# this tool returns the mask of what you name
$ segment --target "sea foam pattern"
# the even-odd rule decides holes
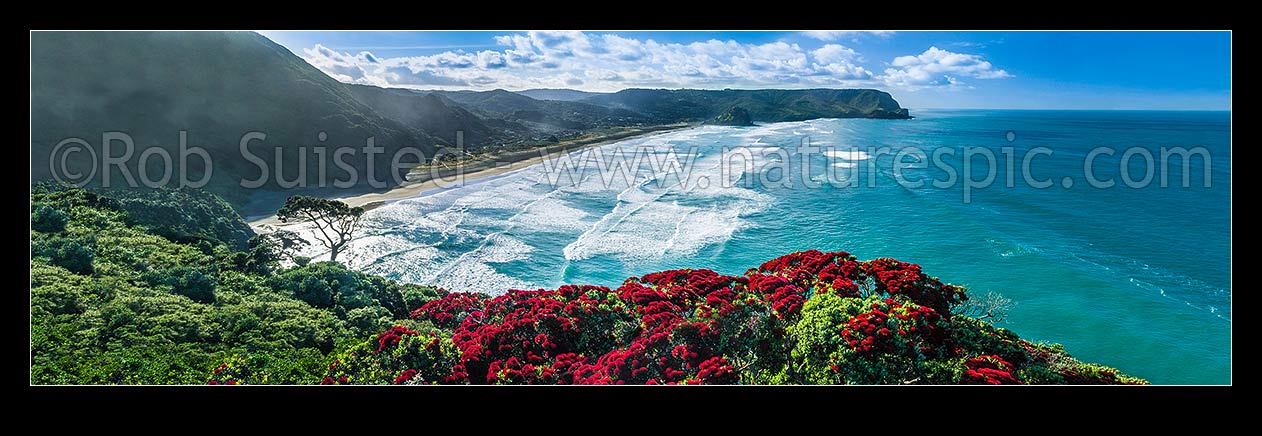
[[[498,295],[510,289],[554,286],[569,263],[599,258],[641,265],[692,254],[706,248],[721,245],[749,224],[744,217],[764,210],[773,198],[746,188],[725,189],[720,182],[720,146],[741,144],[741,128],[703,127],[624,141],[602,147],[602,151],[620,150],[629,158],[640,149],[652,151],[640,159],[636,178],[602,179],[584,150],[573,154],[574,160],[590,166],[576,184],[563,177],[553,187],[542,166],[534,166],[496,179],[389,203],[367,213],[362,231],[340,258],[350,266],[406,281]],[[700,144],[688,180],[672,177],[646,159],[664,160],[671,151],[682,162],[688,162],[683,154]],[[305,253],[317,259],[328,254],[317,246]],[[770,134],[786,128],[771,126],[761,130]],[[700,185],[690,182],[703,178],[714,183]],[[728,139],[722,143],[706,138]]]

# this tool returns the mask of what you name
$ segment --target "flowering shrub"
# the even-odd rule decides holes
[[[1017,335],[1006,329],[998,328],[986,322],[960,315],[956,315],[951,318],[954,333],[955,343],[959,348],[961,354],[974,355],[991,354],[1015,365],[1022,365],[1030,361],[1032,354],[1043,354],[1043,362],[1048,362],[1050,351],[1039,351],[1034,344],[1020,339]]]
[[[894,295],[902,295],[920,305],[929,307],[944,315],[949,314],[951,305],[961,302],[966,300],[964,288],[943,283],[936,278],[929,277],[922,273],[920,266],[888,258],[880,258],[867,262],[863,266],[864,272],[874,278],[878,290]]]
[[[951,361],[955,354],[950,324],[935,310],[906,301],[902,296],[882,298],[871,296],[866,298],[842,297],[835,294],[820,294],[809,300],[804,309],[802,321],[790,328],[790,336],[795,345],[792,351],[792,366],[788,380],[794,383],[827,384],[869,384],[950,383],[955,380],[950,365],[940,364]]]
[[[859,297],[857,282],[861,280],[862,264],[856,261],[855,257],[846,252],[834,252],[826,253],[815,250],[809,250],[786,255],[769,261],[750,271],[775,275],[786,279],[803,289],[816,289],[822,292],[832,292],[842,296]]]
[[[790,283],[781,277],[772,275],[749,274],[749,286],[756,292],[767,298],[776,314],[780,319],[791,318],[799,313],[806,299],[806,290],[799,286]]]
[[[1068,384],[1091,385],[1114,384],[1149,384],[1145,380],[1125,375],[1116,369],[1094,364],[1083,363],[1065,353],[1063,346],[1059,344],[1037,344],[1016,338],[1017,343],[1029,358],[1029,362],[1015,373],[1025,384]]]
[[[429,301],[410,313],[410,319],[429,320],[437,327],[447,329],[456,328],[468,314],[482,309],[484,296],[478,294],[457,292],[447,294],[441,298]]]
[[[309,368],[318,364],[321,357],[314,350],[310,353],[294,354],[281,356],[265,352],[258,352],[232,356],[223,360],[212,368],[205,384],[212,385],[300,384],[319,382],[318,378],[313,380]]]
[[[246,358],[239,357],[222,363],[213,369],[210,378],[207,382],[208,385],[235,385],[242,384],[243,379],[251,378],[254,374],[250,367],[246,363]]]
[[[453,341],[461,355],[458,370],[444,381],[451,383],[555,383],[558,377],[569,378],[570,374],[558,374],[550,365],[558,355],[573,353],[600,355],[627,344],[639,328],[630,306],[614,292],[605,287],[589,286],[563,286],[555,290],[513,291],[486,301],[484,310],[472,312],[453,333]]]
[[[909,303],[905,305],[891,298],[878,301],[873,301],[870,305],[871,310],[852,316],[842,329],[842,336],[849,348],[860,354],[891,353],[910,355],[942,354],[942,347],[947,344],[946,324],[940,322],[942,318],[935,310]],[[868,298],[867,302],[876,298]]]
[[[1013,365],[994,355],[984,355],[968,359],[965,363],[967,370],[960,380],[960,384],[989,384],[993,385],[1012,384],[1022,384],[1012,373]]]
[[[327,373],[320,384],[434,384],[449,376],[457,361],[458,352],[451,343],[449,335],[440,331],[421,333],[402,326],[393,326],[374,338],[356,345],[343,353],[339,353],[329,365]]]
[[[1144,380],[1123,375],[1118,370],[1100,365],[1083,363],[1077,363],[1068,365],[1057,373],[1063,377],[1068,384],[1089,385],[1120,384],[1148,384]]]
[[[862,262],[845,252],[828,253],[812,250],[781,256],[735,277],[708,270],[669,270],[627,279],[619,288],[567,285],[551,290],[513,290],[495,297],[456,292],[427,302],[410,313],[414,327],[396,325],[343,353],[331,363],[324,383],[434,384],[712,384],[763,383],[818,384],[977,384],[1143,382],[1106,367],[1082,364],[1055,347],[1032,344],[988,323],[949,312],[952,306],[966,300],[963,289],[924,275],[918,265],[885,258]]]

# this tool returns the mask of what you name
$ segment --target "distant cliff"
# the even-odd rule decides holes
[[[658,121],[703,121],[716,117],[733,107],[738,106],[748,111],[752,121],[767,122],[798,121],[819,118],[858,118],[907,119],[911,116],[888,92],[870,89],[812,89],[790,90],[700,90],[628,89],[616,93],[593,96],[579,101],[610,107],[628,109]]]
[[[748,111],[740,107],[733,107],[732,109],[706,122],[706,124],[732,126],[750,126],[754,125]]]

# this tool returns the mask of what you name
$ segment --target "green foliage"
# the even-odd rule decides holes
[[[300,221],[321,218],[339,219],[346,218],[356,218],[362,215],[365,210],[361,207],[351,207],[344,202],[336,200],[331,200],[315,197],[298,195],[289,197],[283,207],[277,211],[277,218],[283,222]]]
[[[239,255],[234,261],[239,268],[263,275],[270,275],[278,268],[282,260],[287,259],[297,262],[299,260],[293,253],[310,244],[296,233],[285,230],[278,230],[273,232],[252,237],[247,241],[247,250]],[[310,262],[308,257],[305,262],[301,262],[300,265],[305,265]]]
[[[33,208],[31,222],[32,230],[47,233],[56,233],[64,231],[68,219],[66,214],[49,205],[42,204]]]
[[[953,351],[934,347],[933,342],[954,326],[936,317],[934,313],[899,296],[886,298],[876,295],[864,297],[841,297],[831,293],[817,293],[804,305],[802,321],[788,329],[792,341],[793,374],[801,376],[800,383],[823,384],[953,384],[963,370],[963,359],[956,358]],[[888,330],[889,335],[866,349],[856,338],[874,333],[855,331],[856,320],[869,321],[872,329]]]
[[[444,293],[431,288],[400,284],[345,269],[337,264],[321,263],[279,272],[271,246],[255,245],[239,252],[217,237],[170,238],[153,234],[155,227],[134,218],[120,200],[79,189],[43,184],[33,186],[32,215],[55,216],[55,210],[67,218],[59,232],[32,231],[31,298],[32,384],[203,384],[210,380],[227,381],[212,372],[224,362],[239,366],[243,372],[237,379],[243,383],[309,383],[319,380],[327,370],[326,356],[341,344],[349,346],[407,316],[404,290],[420,304]],[[328,306],[316,307],[291,296],[295,282],[331,294]],[[203,195],[189,193],[181,206],[190,211],[221,210],[222,202],[205,205]],[[216,235],[219,231],[191,228],[183,234]],[[236,228],[240,218],[233,223],[210,226],[217,229]]]
[[[264,283],[273,289],[318,308],[329,308],[334,306],[334,289],[331,283],[322,280],[319,276],[311,274],[306,270],[314,265],[305,265],[297,268],[301,271],[290,270],[269,279]],[[315,268],[321,264],[315,264]]]
[[[177,242],[195,243],[199,241],[207,241],[213,245],[224,244],[235,250],[244,249],[253,232],[240,218],[228,203],[210,193],[189,188],[175,189],[162,188],[127,191],[110,191],[106,195],[117,198],[130,223],[147,227],[149,232]]]
[[[1020,369],[1017,373],[1017,377],[1027,384],[1036,385],[1059,385],[1068,383],[1065,378],[1048,366],[1036,365]]]
[[[32,308],[45,311],[48,315],[82,314],[86,308],[94,303],[94,296],[89,286],[93,283],[91,279],[72,273],[61,267],[37,263],[32,265],[31,273],[32,293]]]
[[[421,333],[400,327],[390,329],[412,333],[398,336],[397,342],[383,346],[379,337],[361,342],[336,355],[321,383],[326,384],[431,384],[440,381],[458,361],[460,353],[453,343],[449,332],[433,331]]]
[[[839,327],[860,311],[855,308],[844,298],[831,293],[820,293],[807,300],[803,307],[801,320],[786,331],[795,344],[791,355],[793,363],[790,367],[791,378],[812,384],[821,384],[833,382],[837,378],[829,368],[840,355],[844,344]]]
[[[427,302],[440,298],[448,293],[438,288],[408,284],[403,284],[400,289],[400,293],[407,312],[417,309]]]
[[[172,292],[185,296],[199,303],[214,303],[216,282],[213,276],[205,273],[194,267],[177,267],[168,269],[150,271],[142,274],[140,278],[151,286],[165,286]]]
[[[266,279],[265,284],[277,292],[285,294],[319,308],[331,308],[340,313],[346,313],[351,310],[371,306],[381,307],[397,318],[405,318],[408,312],[401,293],[402,287],[397,283],[375,276],[371,276],[349,269],[335,262],[319,262],[317,263],[297,266]]]
[[[347,327],[353,330],[358,337],[365,337],[385,329],[390,326],[394,318],[388,309],[378,306],[368,306],[349,310],[346,317]]]
[[[313,377],[312,368],[322,367],[326,359],[324,355],[316,350],[307,348],[293,353],[279,354],[268,352],[253,353],[243,356],[230,356],[211,371],[207,384],[218,385],[259,384],[311,384],[319,377]]]
[[[91,239],[80,240],[60,237],[49,238],[32,243],[33,256],[47,257],[50,263],[64,268],[77,274],[90,275],[94,272],[94,263],[95,255],[93,249],[95,241]]]
[[[998,328],[987,322],[961,315],[954,315],[951,320],[954,327],[954,337],[958,345],[964,350],[972,354],[987,354],[996,355],[1008,362],[1019,365],[1026,363],[1029,359],[1021,340],[1016,334],[1006,329]]]

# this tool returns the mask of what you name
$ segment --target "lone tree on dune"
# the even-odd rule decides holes
[[[317,238],[326,248],[330,249],[330,261],[335,261],[338,254],[350,240],[353,233],[356,229],[365,210],[361,207],[352,207],[341,201],[304,196],[293,196],[288,198],[285,204],[277,213],[277,218],[282,222],[311,222],[318,230]]]

